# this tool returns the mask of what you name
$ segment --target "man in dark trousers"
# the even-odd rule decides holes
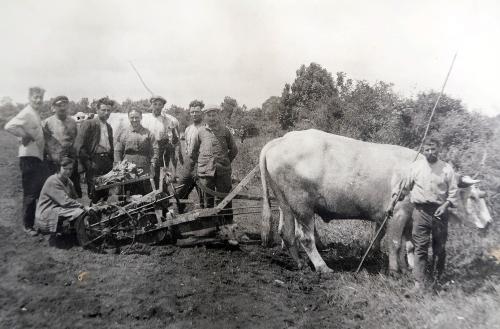
[[[106,200],[108,196],[108,190],[95,191],[94,178],[107,173],[113,168],[114,149],[113,144],[113,133],[112,128],[107,122],[115,102],[106,97],[98,100],[97,105],[97,118],[84,121],[81,125],[77,138],[76,144],[79,151],[79,157],[85,172],[89,198],[91,199],[92,203],[96,203],[101,199]]]
[[[188,156],[190,159],[190,171],[192,172],[197,165],[197,175],[201,184],[206,187],[217,192],[226,193],[230,192],[232,187],[231,175],[232,173],[231,164],[238,152],[235,141],[228,128],[222,124],[219,115],[220,107],[216,105],[208,105],[203,110],[206,125],[199,128],[193,140]],[[232,210],[229,209],[222,212],[222,223],[227,224],[233,223]],[[204,199],[205,207],[213,207],[215,203],[215,197],[205,194]],[[232,208],[231,201],[225,208]]]
[[[417,160],[410,167],[409,174],[405,182],[403,191],[410,191],[410,200],[415,206],[412,216],[413,222],[412,238],[415,248],[415,265],[413,271],[415,279],[415,293],[428,287],[429,279],[439,280],[444,271],[446,254],[445,245],[447,240],[448,226],[448,207],[456,203],[457,193],[457,185],[454,171],[451,165],[438,158],[440,144],[438,140],[433,138],[429,138],[424,142],[423,153],[424,157]],[[428,253],[430,236],[432,236],[433,259],[431,273],[427,273]]]
[[[19,138],[20,143],[18,155],[19,157],[22,181],[23,194],[22,213],[25,232],[32,237],[38,234],[33,228],[35,219],[36,203],[43,185],[45,177],[43,162],[42,164],[45,144],[42,125],[39,113],[43,105],[43,101],[45,90],[39,87],[33,87],[29,89],[29,104],[5,125],[4,129],[8,132]]]
[[[69,157],[74,160],[74,168],[70,178],[74,186],[77,196],[81,199],[82,193],[80,183],[80,176],[78,171],[77,156],[75,148],[75,141],[77,134],[77,126],[76,122],[72,117],[68,115],[68,111],[69,99],[65,96],[57,96],[52,101],[52,109],[54,115],[44,120],[42,124],[45,140],[46,163],[49,171],[49,176],[58,172],[60,168],[60,161],[62,157]]]

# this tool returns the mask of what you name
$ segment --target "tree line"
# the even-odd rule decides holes
[[[261,107],[248,109],[245,105],[240,105],[234,97],[226,96],[221,103],[221,116],[225,124],[244,132],[247,137],[261,135],[265,140],[284,135],[287,131],[314,128],[328,132],[371,142],[394,144],[416,149],[420,143],[433,106],[438,96],[436,91],[422,91],[414,97],[405,97],[396,93],[393,88],[393,84],[380,81],[370,83],[364,80],[353,80],[343,72],[338,72],[334,75],[315,62],[299,67],[293,82],[285,84],[280,96],[272,96],[263,102]],[[467,174],[478,174],[478,178],[485,178],[484,186],[494,194],[489,200],[499,201],[496,193],[500,192],[500,168],[499,164],[500,145],[499,138],[500,116],[490,118],[475,112],[470,112],[460,100],[444,94],[439,103],[428,134],[441,140],[445,151],[442,156],[460,171]],[[128,99],[116,105],[115,111],[126,112],[132,107],[136,107],[149,112],[150,105],[148,99],[134,100]],[[0,106],[0,127],[25,105],[2,102]],[[95,112],[95,101],[83,98],[77,102],[71,101],[69,107],[71,114],[79,112]],[[182,129],[190,123],[188,108],[172,104],[168,109],[168,113],[175,116],[179,121]],[[42,118],[50,116],[50,99],[45,101],[41,114]],[[486,161],[481,161],[487,152]]]

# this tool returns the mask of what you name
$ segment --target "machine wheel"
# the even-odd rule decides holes
[[[102,238],[97,238],[103,234],[97,229],[93,229],[89,226],[100,221],[97,215],[92,213],[88,212],[80,216],[75,220],[74,226],[76,233],[76,237],[79,244],[84,247],[96,248],[102,243]]]
[[[136,229],[142,233],[138,233],[136,237],[137,241],[141,242],[150,243],[161,243],[166,241],[168,236],[167,229],[156,230],[156,226],[157,220],[156,214],[154,212],[150,212],[143,214],[138,218],[137,224],[138,224]],[[153,230],[149,233],[148,230]]]

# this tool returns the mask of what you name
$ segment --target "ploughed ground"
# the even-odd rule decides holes
[[[307,268],[298,270],[289,256],[279,247],[266,249],[257,244],[244,244],[232,249],[219,245],[182,248],[172,245],[151,246],[146,244],[135,244],[124,254],[96,253],[68,243],[66,248],[49,247],[47,236],[29,237],[22,232],[20,209],[22,197],[16,140],[0,130],[2,149],[0,159],[0,328],[381,328],[462,327],[489,328],[498,323],[499,317],[492,312],[499,307],[499,266],[480,255],[464,265],[466,271],[450,271],[453,282],[439,293],[420,296],[409,295],[408,290],[411,286],[411,277],[407,275],[392,277],[385,274],[385,260],[370,260],[366,269],[357,275],[353,273],[371,230],[369,225],[352,225],[336,232],[358,231],[358,240],[351,243],[337,241],[356,239],[350,236],[331,238],[328,250],[322,254],[336,273],[323,277]],[[238,234],[259,232],[260,215],[237,217]],[[475,308],[481,308],[482,314],[478,315]]]

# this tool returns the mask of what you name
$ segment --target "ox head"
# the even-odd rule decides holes
[[[485,199],[486,193],[480,190],[476,184],[480,181],[467,176],[460,176],[458,180],[458,186],[457,201],[454,208],[449,208],[451,217],[464,225],[481,229],[486,229],[492,221],[492,218],[486,205]]]

